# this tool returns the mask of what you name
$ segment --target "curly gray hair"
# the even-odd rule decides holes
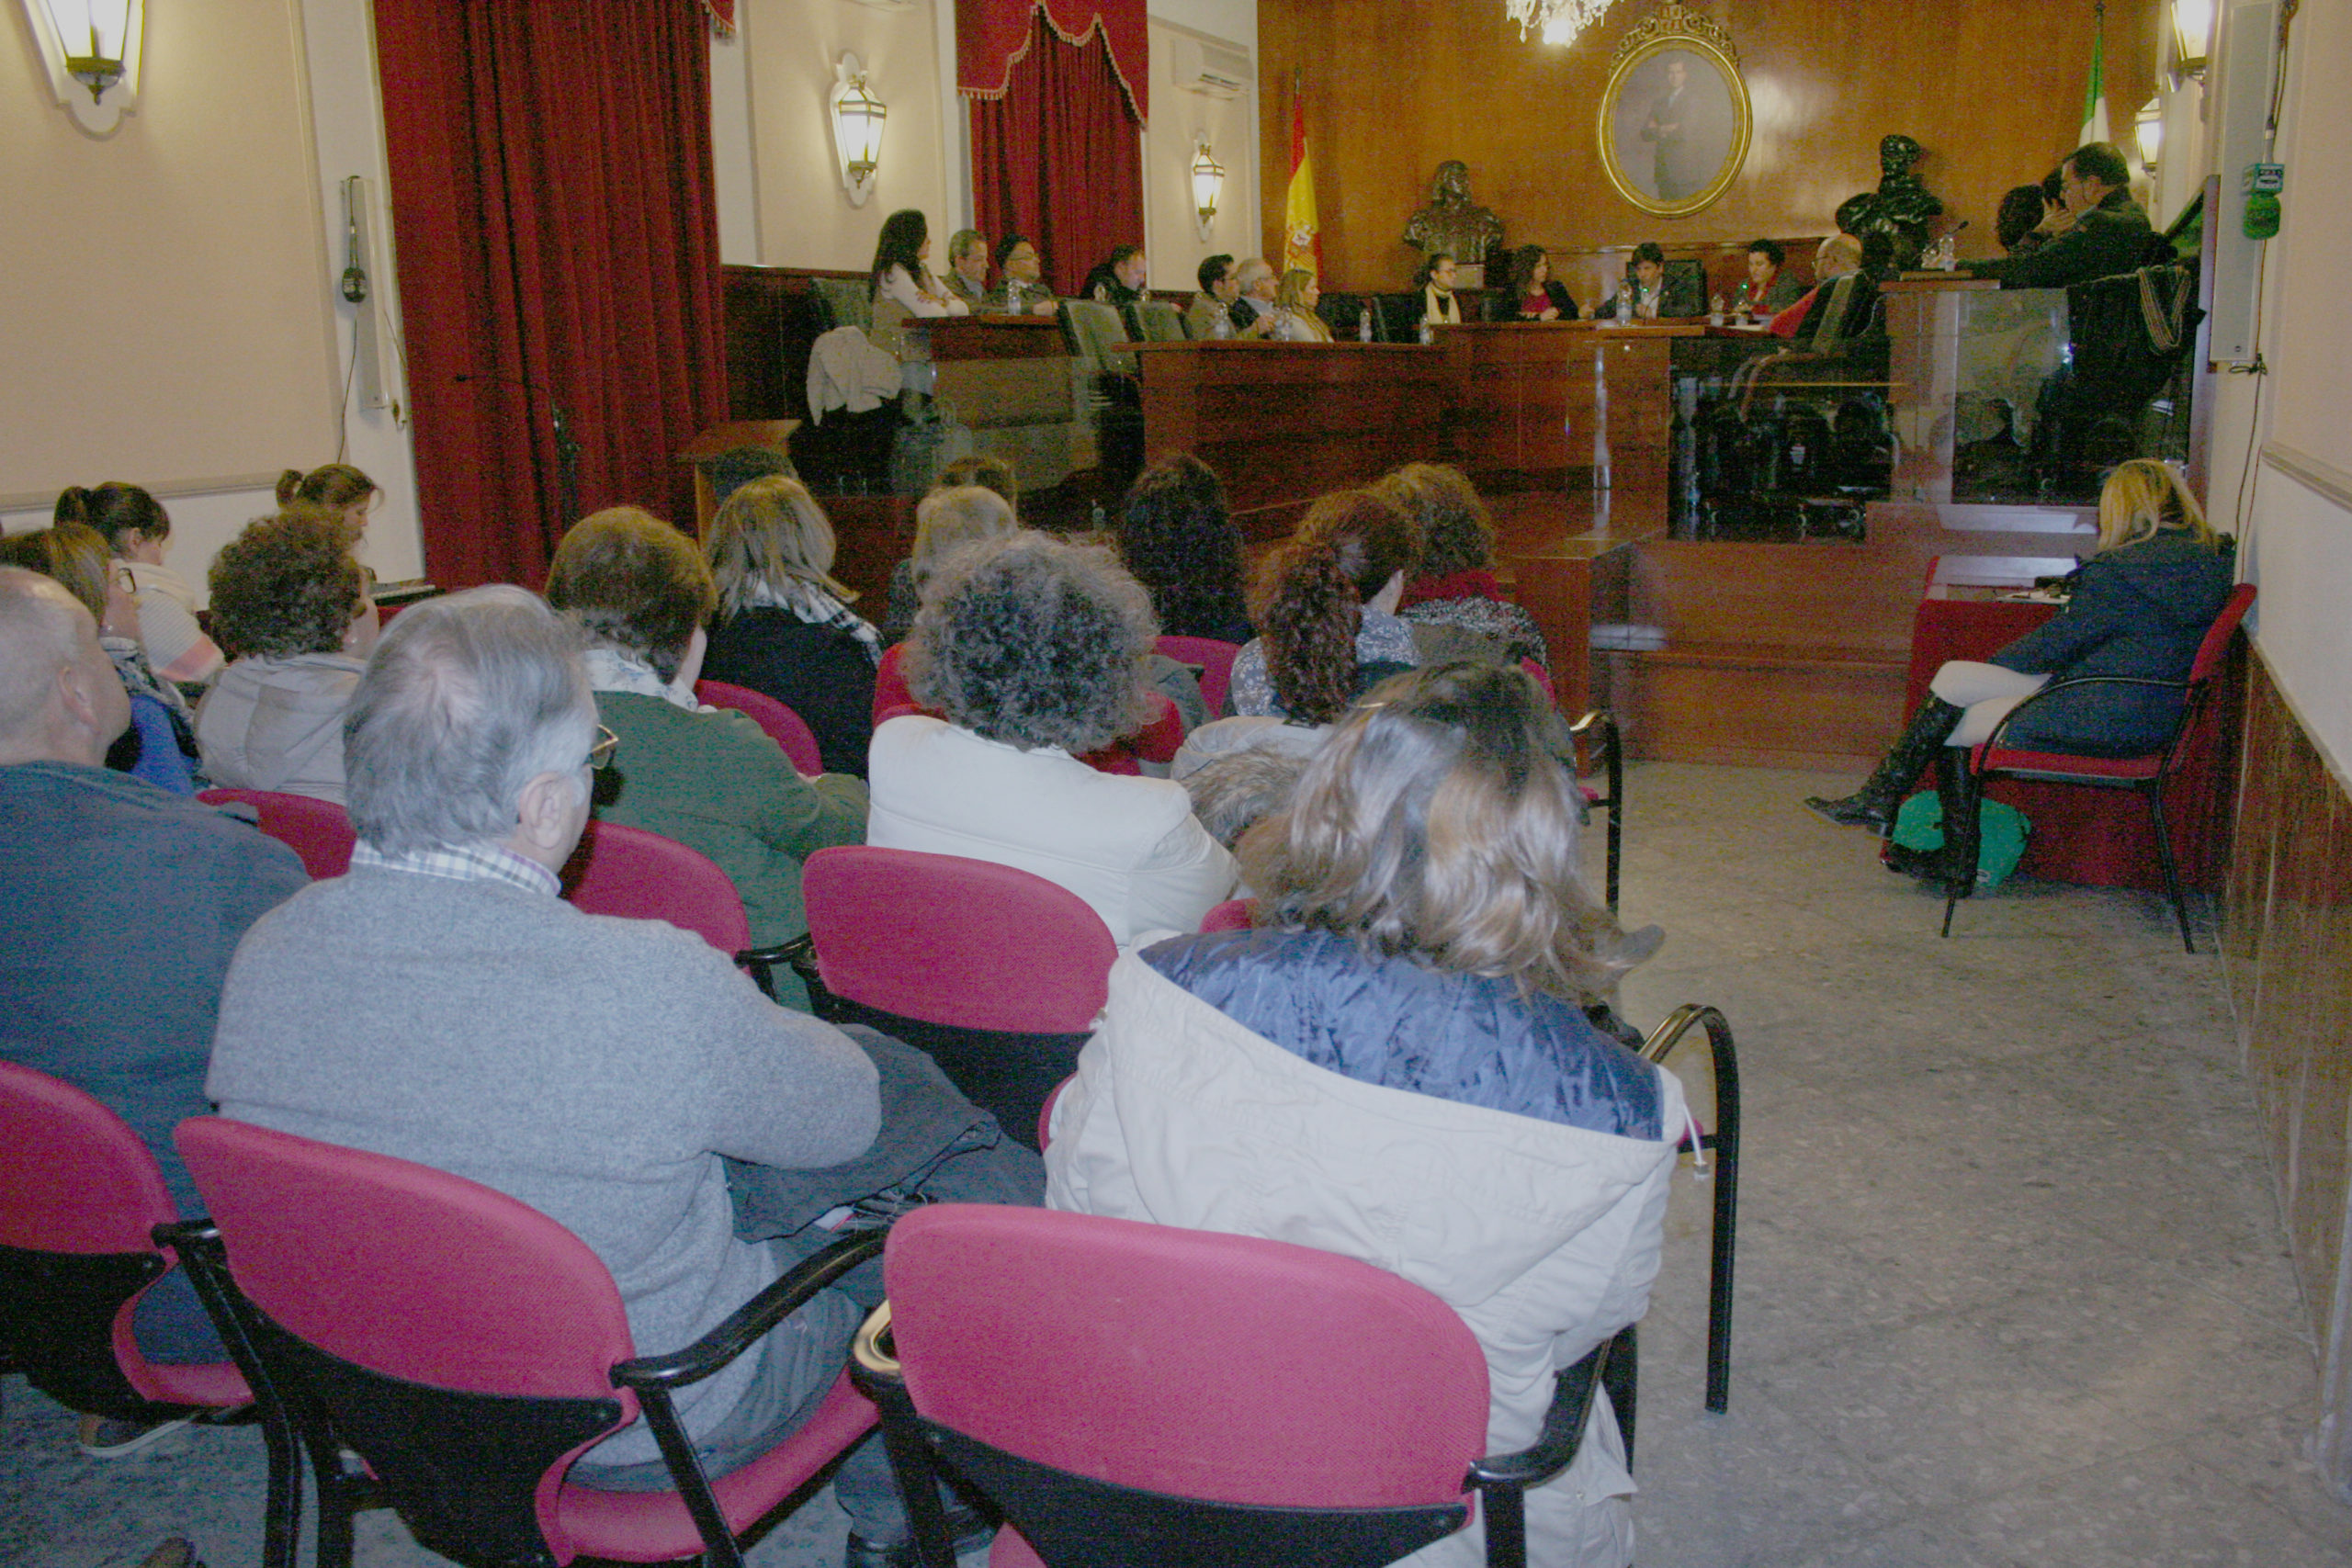
[[[916,698],[964,728],[1025,750],[1053,746],[1077,755],[1101,749],[1149,718],[1142,670],[1159,632],[1148,595],[1108,550],[1023,533],[973,544],[945,559],[931,584],[909,640],[908,676]]]

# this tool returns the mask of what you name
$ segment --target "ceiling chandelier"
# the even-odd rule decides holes
[[[1505,0],[1507,18],[1518,22],[1523,42],[1532,28],[1544,44],[1569,45],[1586,28],[1598,21],[1609,7],[1610,0]]]

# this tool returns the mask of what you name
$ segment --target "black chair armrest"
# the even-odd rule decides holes
[[[732,962],[750,972],[763,994],[774,999],[773,969],[777,964],[788,964],[807,978],[814,978],[814,943],[812,936],[805,932],[801,936],[769,947],[748,949],[732,955]]]
[[[1529,1487],[1544,1483],[1567,1467],[1577,1456],[1596,1393],[1601,1387],[1610,1357],[1618,1341],[1613,1336],[1577,1362],[1555,1374],[1555,1392],[1536,1444],[1516,1453],[1484,1457],[1471,1464],[1464,1485]]]
[[[2044,700],[2061,692],[2094,686],[2131,686],[2168,689],[2188,693],[2192,683],[2187,681],[2111,675],[2070,677],[2052,681],[2028,696],[2007,713],[1977,750],[1987,755],[2000,748],[2009,727],[2018,716]]]
[[[863,1230],[842,1238],[799,1263],[693,1344],[665,1355],[639,1357],[616,1365],[611,1373],[615,1384],[641,1390],[685,1386],[714,1375],[818,1292],[881,1252],[888,1236],[888,1226]]]

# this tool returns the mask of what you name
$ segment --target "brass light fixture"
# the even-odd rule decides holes
[[[842,186],[854,206],[863,206],[873,193],[878,170],[879,152],[888,112],[887,107],[871,94],[867,72],[854,53],[844,53],[836,68],[836,84],[831,95],[831,108]]]
[[[2150,175],[2154,173],[2159,164],[2164,136],[2164,110],[2161,97],[2152,97],[2139,111],[2134,119],[2133,128],[2135,145],[2143,169]]]
[[[1226,169],[1215,159],[1211,146],[1204,134],[1195,133],[1196,153],[1189,170],[1197,226],[1201,239],[1206,242],[1216,216],[1226,175]]]
[[[99,135],[112,130],[136,100],[143,26],[143,0],[25,0],[28,15],[50,75],[53,95],[85,129]]]
[[[2202,77],[2209,64],[2215,10],[2213,0],[2170,0],[2169,8],[2171,29],[2173,71],[2181,77]]]

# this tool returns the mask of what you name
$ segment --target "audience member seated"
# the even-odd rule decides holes
[[[1241,262],[1234,272],[1237,297],[1228,311],[1238,336],[1244,338],[1265,338],[1275,327],[1279,284],[1272,267],[1262,257],[1251,257]]]
[[[345,798],[342,730],[345,710],[377,639],[379,621],[363,570],[351,553],[355,534],[345,515],[299,502],[280,513],[254,521],[217,556],[209,575],[214,626],[232,660],[197,709],[197,731],[207,772],[217,785],[300,795],[340,803]]]
[[[2075,571],[2066,609],[1984,660],[1949,660],[1938,667],[1926,701],[1872,775],[1848,797],[1806,799],[1805,806],[1831,822],[1885,833],[1910,786],[1932,761],[1946,829],[1943,849],[1927,853],[1893,846],[1889,865],[1965,897],[1977,882],[1977,818],[1964,773],[1966,751],[1984,743],[2011,711],[2054,679],[2105,676],[2160,683],[2091,685],[2054,694],[2018,719],[2004,735],[2005,746],[2023,750],[2129,757],[2163,744],[2179,719],[2185,681],[2207,633],[2235,583],[2235,540],[2212,529],[2181,475],[2162,461],[2133,458],[2116,467],[2101,488],[2095,553]]]
[[[1198,291],[1185,311],[1184,323],[1189,337],[1194,340],[1232,338],[1235,329],[1229,310],[1239,296],[1239,285],[1234,256],[1219,254],[1204,259],[1197,269]]]
[[[1229,518],[1223,487],[1215,472],[1191,454],[1176,454],[1147,468],[1129,490],[1115,525],[1115,543],[1123,563],[1148,592],[1163,635],[1211,638],[1240,645],[1252,637],[1243,590],[1243,555],[1240,533]]]
[[[382,491],[362,471],[348,464],[329,463],[306,474],[295,469],[283,470],[274,490],[280,508],[305,504],[342,513],[351,527],[355,541],[363,536],[373,510],[381,502]]]
[[[1768,324],[1773,335],[1792,339],[1807,319],[1814,305],[1836,279],[1860,270],[1861,242],[1852,234],[1839,233],[1826,238],[1815,250],[1815,285],[1774,316]]]
[[[965,229],[951,237],[948,247],[949,272],[944,280],[949,292],[965,302],[971,311],[978,313],[989,305],[988,283],[989,269],[989,248],[986,237],[976,230]]]
[[[350,813],[359,839],[349,874],[297,897],[251,931],[228,976],[208,1089],[226,1117],[424,1164],[499,1189],[572,1230],[612,1271],[639,1353],[673,1352],[711,1329],[782,1272],[777,1251],[735,1238],[722,1156],[787,1168],[836,1167],[869,1148],[881,1122],[876,1065],[855,1041],[825,1023],[774,1007],[718,950],[666,922],[585,915],[560,898],[558,874],[587,822],[598,716],[572,631],[522,589],[479,589],[412,608],[392,626],[353,700],[348,748]],[[709,1472],[720,1475],[769,1447],[807,1416],[839,1373],[861,1307],[831,1289],[784,1321],[753,1353],[674,1395],[679,1416]],[[665,1486],[653,1433],[640,1419],[592,1448],[570,1471],[572,1483],[634,1492]],[[904,1517],[876,1452],[860,1451],[835,1481],[859,1541],[903,1541]]]
[[[847,605],[858,596],[830,575],[837,549],[833,529],[813,496],[795,479],[769,476],[741,486],[717,511],[705,546],[720,602],[702,671],[704,677],[759,691],[786,705],[807,724],[817,740],[826,773],[865,776],[876,671],[882,649],[878,632]]]
[[[1416,529],[1394,502],[1366,489],[1329,492],[1312,503],[1292,537],[1272,548],[1261,561],[1250,597],[1251,616],[1260,635],[1243,647],[1234,664],[1230,702],[1235,714],[1326,724],[1364,687],[1419,662],[1413,629],[1395,614],[1407,582],[1418,567],[1420,547]]]
[[[1577,320],[1579,312],[1565,286],[1551,278],[1548,258],[1540,245],[1525,245],[1511,253],[1511,273],[1507,289],[1488,302],[1488,320],[1546,321]]]
[[[926,220],[919,210],[902,209],[888,215],[880,232],[870,273],[876,307],[891,300],[914,317],[928,318],[970,314],[970,306],[946,289],[929,269],[926,261],[930,244]]]
[[[1118,309],[1123,314],[1144,297],[1148,269],[1146,256],[1142,247],[1127,244],[1115,245],[1108,256],[1091,270],[1080,288],[1080,297]]]
[[[944,557],[964,545],[1015,531],[1019,526],[1011,466],[1000,457],[979,456],[954,460],[943,470],[940,483],[917,505],[915,531],[909,558],[897,563],[890,578],[888,609],[880,637],[887,649],[903,643],[911,630],[924,586]],[[885,658],[886,670],[897,668]]]
[[[1461,319],[1459,302],[1453,292],[1458,273],[1456,259],[1453,255],[1441,252],[1430,254],[1416,276],[1415,285],[1422,293],[1424,307],[1422,324],[1427,325],[1458,323]]]
[[[1804,285],[1784,274],[1785,248],[1769,237],[1751,241],[1747,251],[1747,281],[1742,288],[1739,308],[1752,316],[1770,317],[1791,306],[1806,292]]]
[[[2046,204],[2038,183],[2016,186],[2004,195],[1996,213],[1996,234],[2005,255],[2015,256],[2035,250],[2047,243],[2049,236],[2041,229],[2046,215]]]
[[[1024,236],[1013,234],[998,243],[996,263],[1001,277],[1002,308],[1010,313],[1053,316],[1057,309],[1049,288],[1042,281],[1042,261],[1034,244]]]
[[[1704,313],[1707,304],[1686,281],[1679,284],[1668,277],[1663,249],[1657,242],[1643,242],[1634,249],[1628,276],[1632,286],[1632,317],[1640,320],[1697,316]],[[1602,300],[1594,312],[1595,320],[1617,318],[1619,299],[1614,295]]]
[[[173,1201],[184,1216],[206,1212],[170,1137],[179,1121],[209,1111],[203,1087],[224,976],[238,941],[255,919],[299,890],[307,879],[293,852],[244,822],[101,766],[109,746],[130,720],[126,693],[87,608],[60,583],[19,568],[0,567],[0,1057],[74,1083],[121,1116],[155,1156]],[[175,1270],[141,1299],[131,1325],[141,1352],[159,1363],[211,1362],[226,1357],[183,1271]],[[85,1452],[129,1453],[162,1432],[90,1417],[81,1427]]]
[[[1879,283],[1893,274],[1894,237],[1876,231],[1857,242],[1852,286],[1845,291],[1844,306],[1833,319],[1832,312],[1838,295],[1832,277],[1817,287],[1791,337],[1793,353],[1838,352],[1875,328],[1883,338],[1883,323],[1876,321]]]
[[[1420,534],[1419,573],[1408,583],[1399,603],[1399,615],[1413,627],[1420,664],[1432,664],[1464,657],[1513,665],[1529,659],[1548,669],[1548,651],[1532,614],[1505,595],[1493,570],[1495,529],[1492,518],[1475,487],[1460,468],[1417,462],[1394,470],[1374,490],[1401,512]],[[1457,644],[1445,639],[1450,631],[1466,639]]]
[[[913,695],[944,718],[906,715],[876,728],[870,762],[874,798],[869,843],[993,861],[1036,874],[1084,897],[1124,947],[1152,930],[1190,930],[1233,889],[1233,862],[1193,818],[1183,788],[1162,780],[1102,773],[1079,759],[1123,736],[1148,715],[1143,672],[1158,630],[1142,588],[1103,549],[1024,534],[979,543],[956,555],[929,587],[908,653]]]
[[[1658,1266],[1668,1183],[1686,1118],[1679,1084],[1596,1026],[1586,1011],[1627,966],[1621,937],[1577,874],[1578,795],[1566,731],[1532,679],[1518,671],[1455,664],[1396,676],[1348,716],[1306,768],[1293,804],[1244,836],[1239,863],[1255,897],[1255,930],[1178,936],[1122,956],[1114,968],[1105,1016],[1053,1110],[1046,1201],[1056,1209],[1277,1238],[1364,1259],[1431,1291],[1457,1310],[1486,1352],[1491,1379],[1489,1450],[1509,1452],[1534,1442],[1553,1395],[1553,1375],[1641,1316]],[[1528,1561],[1557,1568],[1622,1568],[1631,1560],[1630,1475],[1613,1412],[1597,1399],[1575,1464],[1527,1497]],[[1409,1558],[1423,1568],[1466,1568],[1486,1560],[1476,1526]]]
[[[171,529],[168,514],[149,492],[134,485],[109,480],[94,488],[72,487],[61,493],[52,513],[55,524],[78,523],[97,531],[114,555],[128,564],[137,614],[136,635],[156,676],[181,687],[199,687],[218,675],[226,660],[199,623],[194,593],[182,578],[163,564]]]
[[[1277,290],[1275,321],[1271,335],[1278,341],[1296,343],[1331,343],[1331,330],[1316,310],[1321,292],[1315,274],[1305,269],[1293,269],[1284,276]]]
[[[2060,288],[2135,269],[2147,263],[2153,232],[2145,213],[2130,197],[2130,167],[2116,148],[2096,141],[2078,148],[2061,164],[2063,202],[2073,221],[2065,231],[2036,249],[1998,259],[1965,263],[1966,268],[1979,276],[1997,278],[2004,288]]]
[[[615,508],[590,515],[565,535],[551,566],[547,597],[589,634],[584,661],[601,720],[619,739],[611,770],[618,786],[598,807],[602,818],[670,837],[704,854],[726,872],[742,898],[755,948],[790,942],[807,931],[800,885],[802,862],[819,848],[863,841],[866,792],[856,779],[831,773],[804,780],[771,738],[741,713],[701,707],[692,694],[706,652],[705,626],[718,597],[708,566],[690,539],[639,508]],[[786,969],[774,976],[778,1000],[805,1010],[808,999],[797,976]]]
[[[127,566],[109,554],[103,538],[94,529],[70,523],[0,539],[0,563],[32,570],[58,581],[98,624],[100,644],[112,661],[130,702],[130,723],[105,755],[106,765],[176,795],[190,795],[209,783],[201,766],[192,716],[176,685],[155,677],[138,637],[140,619]]]

